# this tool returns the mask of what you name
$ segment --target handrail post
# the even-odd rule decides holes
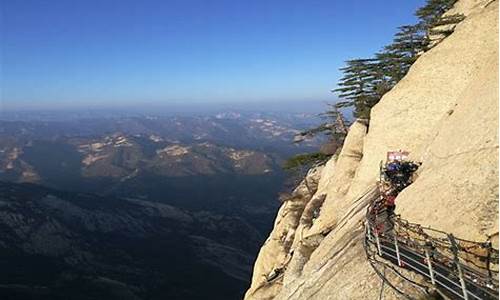
[[[399,249],[397,236],[395,234],[394,238],[394,242],[397,258],[398,266],[401,267],[402,265],[400,257],[400,254]]]
[[[429,251],[426,247],[425,252],[425,254],[429,271],[430,276],[432,284],[435,285],[435,282],[433,269],[432,264],[429,253]]]
[[[468,295],[466,286],[461,267],[459,263],[457,263],[457,267],[459,274],[460,282],[461,284],[464,297],[465,300],[468,300]]]
[[[382,256],[382,251],[379,237],[379,233],[377,231],[375,235],[376,239],[377,247],[379,256]]]
[[[370,242],[371,241],[373,240],[371,234],[370,225],[368,219],[365,223],[366,228],[366,232],[367,238]]]
[[[492,244],[490,238],[490,236],[488,236],[487,247],[487,266],[489,280],[492,281],[492,273],[490,264],[491,258],[491,252]]]
[[[454,261],[457,268],[458,273],[462,289],[464,299],[467,300],[469,299],[466,284],[464,278],[462,269],[460,265],[458,254],[458,246],[454,237],[452,234],[448,234],[448,237],[450,241],[451,245],[451,249],[454,255]]]

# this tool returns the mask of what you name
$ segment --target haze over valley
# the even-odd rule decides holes
[[[27,238],[24,245],[10,245],[5,250],[11,262],[3,265],[5,279],[19,274],[19,263],[33,260],[50,265],[49,276],[44,281],[47,290],[37,290],[30,286],[30,280],[38,280],[38,275],[10,281],[23,285],[23,295],[39,294],[48,297],[64,297],[64,290],[82,280],[101,297],[114,293],[116,284],[123,285],[130,294],[156,298],[170,295],[187,299],[200,297],[195,288],[197,283],[174,289],[165,282],[174,278],[179,282],[197,280],[209,274],[213,279],[213,286],[203,288],[203,294],[220,295],[221,291],[230,298],[241,297],[250,280],[251,265],[264,238],[271,228],[273,218],[279,205],[278,194],[284,191],[287,176],[282,168],[283,161],[291,155],[317,149],[320,140],[316,139],[299,144],[293,144],[293,136],[320,120],[313,114],[223,111],[214,114],[157,116],[152,115],[77,117],[65,118],[63,113],[45,114],[33,112],[21,119],[0,121],[0,190],[4,205],[12,214],[0,216],[0,222],[12,240]],[[167,272],[162,272],[162,265],[174,257],[176,262]],[[9,295],[17,293],[14,287],[4,287],[0,292]],[[216,287],[233,281],[231,290]],[[124,278],[120,282],[108,281],[117,277]],[[57,272],[62,269],[66,270],[63,277]],[[148,280],[156,272],[157,280]],[[85,288],[78,287],[86,298]],[[143,257],[157,257],[149,261]],[[25,216],[16,220],[16,214]]]

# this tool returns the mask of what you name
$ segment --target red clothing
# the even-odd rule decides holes
[[[388,195],[390,196],[386,196],[386,205],[389,206],[394,206],[395,204],[395,202],[396,196]]]

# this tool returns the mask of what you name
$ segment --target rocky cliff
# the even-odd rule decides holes
[[[463,13],[466,18],[456,26],[454,33],[420,56],[408,73],[373,109],[369,125],[359,121],[353,124],[340,154],[334,157],[323,167],[313,169],[279,210],[273,231],[263,246],[255,264],[252,283],[246,294],[245,299],[376,299],[381,292],[385,299],[397,299],[393,289],[381,287],[380,279],[368,264],[363,247],[363,221],[366,205],[360,198],[378,179],[380,161],[385,159],[387,150],[404,149],[410,152],[411,159],[422,162],[415,182],[397,197],[397,212],[405,219],[445,231],[470,240],[484,241],[488,235],[498,249],[498,1],[460,0],[449,13]],[[420,292],[394,278],[394,283],[408,294],[418,297]]]

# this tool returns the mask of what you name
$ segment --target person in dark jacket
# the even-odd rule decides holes
[[[394,190],[390,190],[386,193],[385,198],[385,203],[389,217],[393,215],[396,207],[395,202],[395,200],[397,195]]]
[[[418,169],[419,165],[413,162],[405,161],[399,161],[395,160],[388,163],[385,168],[384,173],[386,180],[390,182],[390,184],[398,191],[396,192],[400,192],[405,188],[412,183],[412,177],[414,172]]]

